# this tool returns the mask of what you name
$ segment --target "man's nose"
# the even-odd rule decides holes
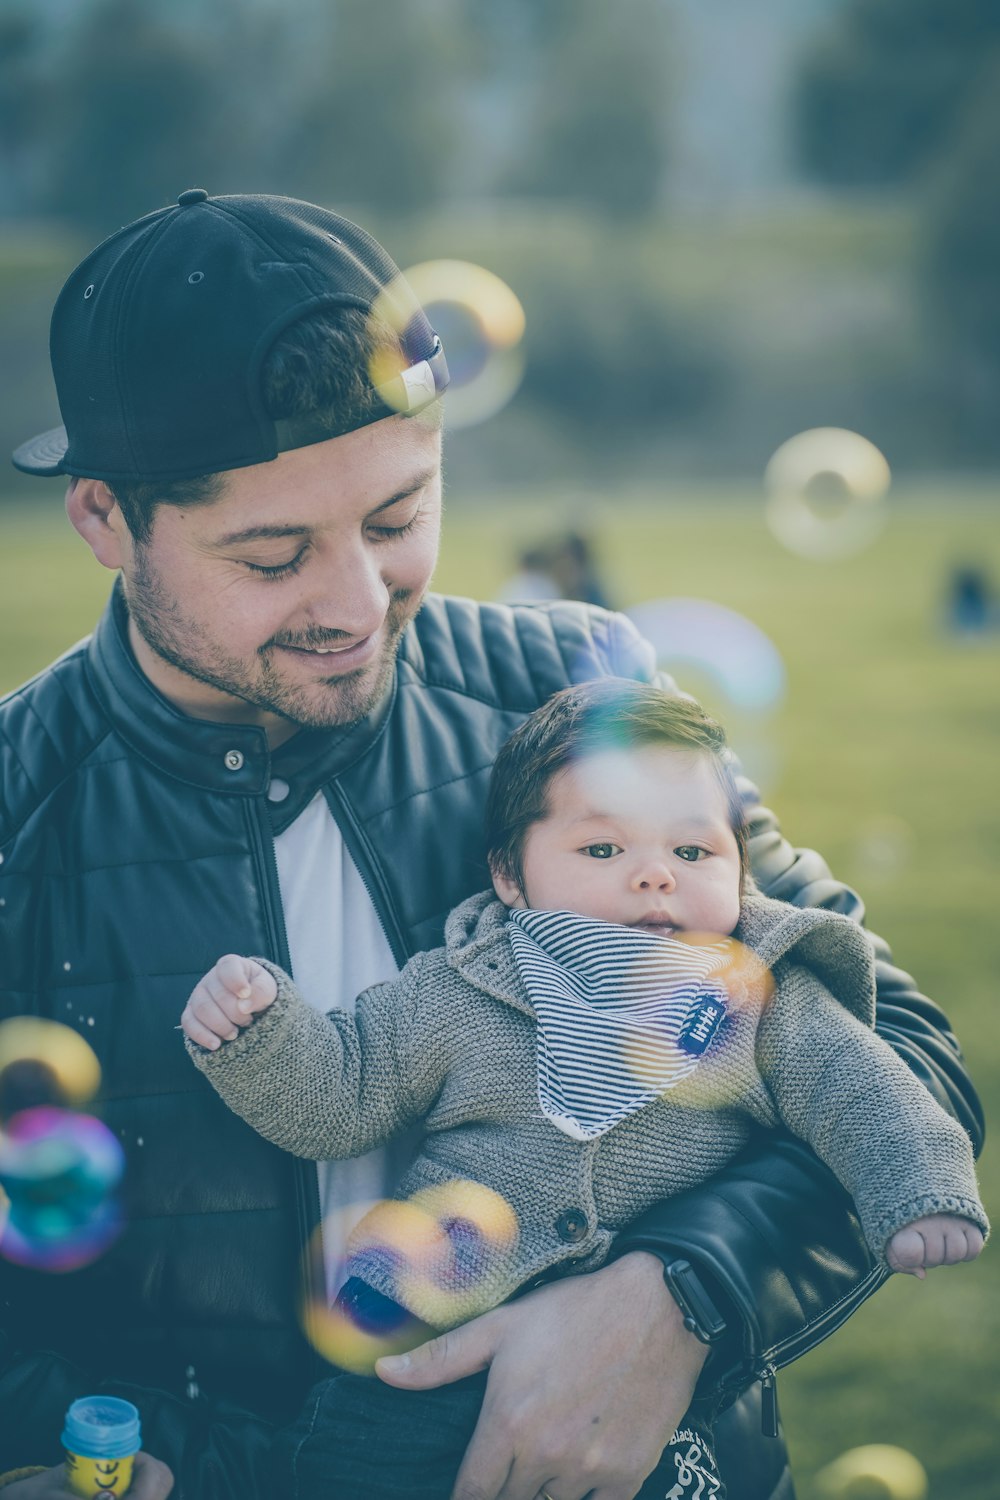
[[[312,590],[308,602],[310,614],[315,625],[332,630],[336,629],[359,639],[372,634],[382,625],[389,607],[391,592],[383,576],[377,557],[362,545],[344,545],[323,558],[315,571]]]

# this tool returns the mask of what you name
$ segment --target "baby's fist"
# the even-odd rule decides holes
[[[210,1050],[216,1050],[222,1041],[233,1041],[239,1034],[239,1029],[252,1023],[254,1015],[270,1006],[276,997],[277,987],[273,976],[254,960],[230,954],[220,959],[193,991],[182,1014],[181,1028],[190,1040]]]
[[[978,1227],[969,1220],[952,1215],[936,1214],[919,1219],[893,1234],[886,1248],[886,1259],[893,1270],[925,1278],[926,1269],[975,1259],[983,1248],[984,1236]]]

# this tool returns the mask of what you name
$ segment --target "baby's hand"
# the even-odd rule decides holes
[[[886,1257],[891,1269],[924,1278],[927,1268],[973,1260],[978,1256],[984,1245],[983,1233],[971,1221],[957,1216],[937,1214],[919,1219],[893,1234],[886,1248]]]
[[[269,1007],[276,997],[277,987],[274,977],[254,960],[230,954],[220,959],[193,990],[182,1015],[181,1028],[189,1039],[210,1050],[216,1050],[222,1041],[233,1041],[239,1034],[239,1028],[250,1025],[255,1014]]]

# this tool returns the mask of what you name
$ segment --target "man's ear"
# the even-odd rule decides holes
[[[109,569],[121,569],[125,556],[127,528],[114,495],[103,481],[87,478],[76,478],[70,482],[66,498],[66,509],[70,522],[88,544],[98,561]]]

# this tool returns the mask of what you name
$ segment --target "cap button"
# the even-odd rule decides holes
[[[200,188],[192,188],[181,193],[177,200],[178,206],[184,207],[203,202],[207,199],[209,195],[206,189]]]

